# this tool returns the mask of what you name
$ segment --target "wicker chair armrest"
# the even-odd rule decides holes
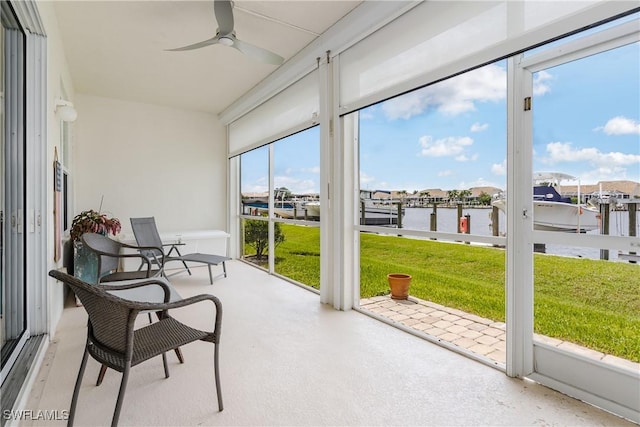
[[[90,249],[97,254],[117,258],[143,258],[145,262],[149,262],[149,258],[145,255],[140,253],[120,253],[108,252],[95,248]],[[139,247],[122,244],[120,244],[124,247],[135,249],[141,248],[144,249],[151,249],[160,250],[161,254],[163,252],[160,248],[156,247]]]
[[[216,313],[215,316],[213,331],[208,333],[210,337],[206,340],[218,344],[221,332],[222,310],[222,305],[220,300],[216,296],[208,294],[201,294],[181,300],[165,304],[160,304],[166,307],[162,315],[166,315],[167,311],[173,309],[187,306],[204,301],[211,301],[215,306]]]
[[[150,258],[146,255],[142,253],[125,253],[127,254],[109,255],[119,258],[141,258],[143,264],[146,264],[146,270],[147,268],[146,277],[152,277],[151,273],[152,269],[152,262]],[[158,263],[160,267],[157,274],[152,276],[158,276],[162,274],[164,267],[162,264]]]
[[[209,294],[201,294],[182,299],[181,300],[168,303],[157,303],[157,305],[161,305],[167,310],[183,307],[204,301],[209,300],[213,302],[217,310],[222,310],[222,306],[220,300],[216,296]]]
[[[204,301],[211,301],[215,305],[216,313],[213,332],[209,333],[211,342],[218,342],[219,337],[220,335],[222,315],[222,305],[220,301],[216,296],[208,294],[201,294],[173,302],[163,303],[136,303],[137,307],[135,308],[142,310],[152,310],[158,312],[162,312],[161,316],[163,317],[168,315],[166,311],[187,306]]]

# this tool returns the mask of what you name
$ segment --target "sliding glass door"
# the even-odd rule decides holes
[[[640,161],[639,129],[640,115],[639,74],[640,52],[637,14],[631,21],[576,38],[561,45],[553,45],[521,58],[518,74],[524,98],[522,149],[530,152],[531,163],[522,169],[534,187],[524,214],[533,220],[528,231],[531,237],[522,242],[532,253],[531,282],[526,284],[533,299],[532,323],[533,327],[530,350],[532,378],[580,398],[589,393],[599,399],[598,404],[632,419],[637,413],[640,391],[637,386],[640,359],[638,287],[640,273],[637,262]]]
[[[26,174],[25,166],[24,97],[24,33],[11,23],[15,21],[8,6],[3,4],[2,34],[1,39],[2,77],[1,82],[2,98],[0,144],[0,157],[2,164],[2,173],[0,179],[0,212],[1,226],[0,252],[2,259],[0,266],[1,302],[0,309],[1,365],[2,363],[1,377],[3,382],[28,336],[26,304],[25,257],[25,198],[26,194],[25,179]]]

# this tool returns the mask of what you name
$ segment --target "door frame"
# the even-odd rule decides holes
[[[583,37],[529,56],[520,55],[509,60],[511,70],[509,82],[513,90],[510,98],[512,117],[509,121],[508,188],[518,189],[509,193],[513,196],[509,202],[508,235],[519,237],[507,238],[511,254],[508,260],[507,349],[507,374],[527,378],[640,423],[640,372],[599,361],[537,341],[533,338],[533,291],[534,287],[533,266],[533,242],[633,251],[639,242],[637,237],[619,237],[596,235],[576,235],[533,230],[533,208],[531,183],[532,171],[532,149],[533,129],[532,110],[526,111],[523,105],[526,98],[533,97],[532,84],[533,73],[552,67],[633,43],[640,42],[638,19]]]

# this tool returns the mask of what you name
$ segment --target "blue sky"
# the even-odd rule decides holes
[[[502,61],[364,109],[360,111],[360,176],[362,188],[412,191],[435,188],[446,190],[485,186],[506,187],[506,63]],[[561,172],[579,177],[582,184],[594,184],[601,180],[627,180],[640,181],[640,43],[624,47],[539,72],[533,75],[534,159],[533,170]],[[319,192],[319,129],[315,127],[275,143],[275,187],[287,187],[295,193]],[[243,156],[243,192],[266,191],[267,160],[265,147]]]

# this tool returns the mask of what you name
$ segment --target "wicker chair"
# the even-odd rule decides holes
[[[160,251],[161,254],[163,249],[153,246],[136,246],[123,243],[109,238],[101,234],[93,233],[86,233],[81,236],[81,240],[84,245],[96,254],[98,261],[97,276],[95,283],[120,281],[147,278],[163,275],[163,266],[160,264],[158,269],[152,269],[153,262],[145,254],[151,251]],[[127,258],[136,258],[141,260],[141,264],[146,265],[146,269],[142,269],[135,271],[120,271],[120,261]],[[130,249],[137,252],[124,253],[124,249]]]
[[[122,243],[97,233],[86,233],[81,236],[81,242],[97,257],[97,277],[95,283],[111,284],[117,282],[161,276],[163,272],[163,265],[158,269],[152,269],[153,264],[143,251],[157,250],[162,252],[162,248],[137,246]],[[146,265],[146,269],[130,271],[120,271],[120,260],[129,258],[141,259],[142,265]],[[127,293],[118,296],[128,299],[141,299],[149,291],[127,291]],[[108,366],[104,364],[98,374],[96,385],[101,385],[106,373]],[[176,301],[182,298],[172,286],[168,284],[171,291],[170,302]],[[184,358],[180,348],[173,349],[180,363],[184,363]],[[152,312],[147,311],[149,322],[152,322]],[[125,249],[135,250],[137,252],[124,253]],[[86,281],[87,278],[80,278]]]
[[[125,284],[93,285],[57,270],[50,270],[49,275],[71,287],[82,303],[88,314],[88,330],[85,350],[74,389],[69,415],[68,426],[73,425],[79,392],[89,354],[101,364],[123,373],[116,405],[111,425],[117,426],[126,387],[130,368],[162,354],[165,374],[168,379],[169,373],[165,352],[198,340],[214,343],[214,372],[219,412],[223,410],[219,372],[219,348],[222,314],[222,307],[218,298],[212,295],[203,294],[169,303],[171,291],[164,278],[155,278]],[[169,315],[169,310],[194,304],[207,300],[215,305],[215,322],[212,332],[201,331],[190,327],[178,321]],[[121,298],[110,292],[117,290],[124,290],[159,286],[163,290],[163,302],[139,302]],[[137,315],[144,311],[161,312],[159,321],[135,330],[134,325]]]

